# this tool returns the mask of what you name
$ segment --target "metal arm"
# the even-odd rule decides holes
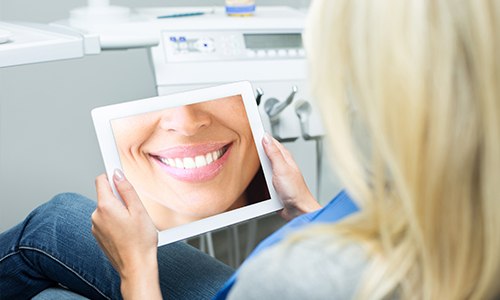
[[[292,93],[288,96],[286,100],[282,102],[275,98],[269,98],[265,103],[264,109],[268,116],[269,116],[271,123],[276,122],[279,120],[279,116],[282,111],[289,105],[291,104],[298,90],[297,86],[295,84],[292,88]]]
[[[301,99],[296,102],[295,107],[295,111],[298,117],[300,122],[301,132],[304,139],[304,140],[308,140],[312,139],[309,129],[309,121],[310,115],[312,111],[311,104],[307,101]]]
[[[256,97],[256,101],[257,105],[260,105],[261,101],[261,99],[264,93],[262,89],[260,87],[256,89],[257,96]]]

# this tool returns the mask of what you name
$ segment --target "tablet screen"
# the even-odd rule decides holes
[[[92,114],[108,178],[112,178],[113,169],[120,168],[134,187],[158,230],[160,245],[190,237],[278,210],[282,207],[271,184],[272,175],[269,161],[265,155],[261,143],[264,132],[251,86],[247,81],[107,106],[94,109]],[[111,184],[116,195],[112,180]]]
[[[269,191],[262,170],[254,139],[241,95],[235,95],[212,100],[170,108],[112,120],[111,124],[123,171],[136,190],[158,229],[163,230],[269,199]]]

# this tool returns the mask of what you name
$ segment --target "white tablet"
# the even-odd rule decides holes
[[[223,85],[96,108],[91,112],[107,174],[114,192],[118,196],[112,180],[113,171],[120,167],[135,188],[159,232],[159,245],[171,243],[279,210],[282,206],[272,185],[272,174],[270,164],[261,144],[264,131],[250,82],[237,82]]]

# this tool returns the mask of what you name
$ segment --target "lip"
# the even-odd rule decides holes
[[[159,167],[169,175],[178,180],[192,183],[208,181],[214,178],[222,171],[223,167],[230,155],[233,143],[209,143],[207,144],[185,146],[179,146],[153,153],[150,153],[149,156]],[[224,154],[216,160],[205,166],[196,168],[186,169],[178,168],[167,165],[160,160],[160,157],[167,158],[176,158],[193,157],[215,151],[227,147],[227,148]]]

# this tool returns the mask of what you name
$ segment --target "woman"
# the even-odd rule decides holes
[[[156,227],[161,230],[190,222],[253,203],[269,199],[269,193],[263,175],[255,144],[241,95],[233,96],[136,115],[111,121],[113,131],[124,172],[137,191]]]
[[[331,155],[348,191],[359,203],[362,211],[338,224],[311,227],[249,261],[243,268],[229,296],[236,299],[252,296],[270,298],[291,291],[296,297],[305,296],[315,298],[326,290],[351,297],[374,298],[396,297],[422,299],[487,299],[500,295],[497,281],[500,274],[500,217],[499,181],[500,175],[500,90],[500,3],[496,1],[385,1],[317,0],[313,2],[307,46],[311,60],[312,89],[319,101],[332,142]],[[124,296],[160,297],[157,279],[146,282],[134,276],[155,277],[155,233],[148,226],[147,215],[136,221],[143,226],[135,243],[121,243],[105,220],[115,219],[113,213],[99,207],[93,217],[94,231],[124,279],[122,289]],[[301,257],[316,256],[316,281],[306,276],[314,266],[299,264]],[[362,152],[351,126],[352,122],[362,129],[364,142],[369,141],[369,148]],[[99,202],[104,204],[111,199],[101,178],[97,183],[101,191]],[[134,195],[129,195],[131,214],[143,211],[134,204]],[[151,257],[141,256],[140,265],[134,262],[139,253],[149,253]],[[292,189],[276,187],[281,196]],[[279,159],[270,155],[274,168]],[[117,184],[129,186],[123,178]],[[273,182],[280,182],[278,171]],[[138,238],[147,232],[147,238]]]
[[[368,298],[439,299],[491,299],[500,295],[497,282],[500,271],[500,227],[498,190],[500,174],[500,62],[499,2],[494,0],[474,1],[420,0],[395,1],[385,0],[315,0],[312,5],[306,43],[311,63],[312,88],[321,107],[332,144],[330,154],[348,191],[357,201],[361,211],[334,224],[331,217],[321,224],[308,226],[249,259],[238,272],[235,283],[219,295],[234,299],[289,298],[332,299]],[[191,289],[203,286],[192,298],[210,296],[205,287],[219,286],[220,280],[205,278],[203,271],[197,274],[171,269],[169,275],[164,273],[168,265],[157,263],[166,252],[157,248],[154,227],[132,187],[121,173],[117,171],[114,180],[126,203],[119,208],[103,175],[97,179],[99,205],[92,216],[94,233],[121,276],[121,292],[125,298],[160,298],[162,294],[175,298],[180,294],[173,294],[176,283],[166,288],[165,281],[192,276]],[[276,142],[266,137],[264,147],[272,163],[274,173],[273,182],[285,205],[284,215],[289,217],[318,209],[288,153]],[[328,205],[302,221],[306,221],[323,213],[335,212],[335,206]],[[228,273],[206,266],[212,277]],[[196,263],[207,263],[210,259],[199,259]]]

